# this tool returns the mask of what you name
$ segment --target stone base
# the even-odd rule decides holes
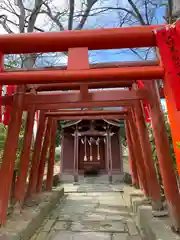
[[[129,194],[130,200],[130,204],[132,207],[132,202],[133,198],[138,198],[136,197],[143,198],[144,196],[144,195],[142,191],[140,190],[135,190]]]
[[[167,217],[153,218],[153,214],[152,207],[150,206],[141,206],[138,208],[137,217],[137,224],[140,230],[143,237],[143,239],[150,240],[155,240],[159,239],[164,240],[180,240],[180,236],[172,232],[170,225],[170,219]]]
[[[35,204],[29,207],[25,206],[21,214],[13,214],[11,218],[7,220],[6,225],[2,228],[0,230],[0,239],[16,240],[20,240],[22,239],[27,240],[31,238],[39,227],[40,227],[43,222],[45,218],[51,211],[54,207],[60,200],[60,199],[64,194],[64,188],[60,187],[52,192],[45,192],[43,193],[38,196],[38,202],[34,203]],[[32,201],[33,203],[33,198]]]
[[[124,174],[120,172],[118,174],[117,172],[112,174],[112,179],[109,179],[109,178],[108,174],[101,174],[95,177],[83,177],[85,176],[80,174],[78,177],[78,181],[77,182],[81,183],[88,182],[92,180],[92,182],[96,184],[101,183],[109,183],[123,182],[124,176]],[[59,176],[60,182],[63,183],[72,183],[74,182],[74,178],[73,174],[61,173]],[[110,182],[109,181],[109,180],[113,180]]]

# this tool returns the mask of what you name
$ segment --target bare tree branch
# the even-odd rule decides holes
[[[76,28],[76,30],[78,30],[82,29],[86,21],[93,6],[98,0],[87,0],[87,7],[84,13],[84,14],[81,19],[80,22]]]
[[[132,0],[128,0],[128,2],[131,6],[137,16],[138,19],[141,25],[146,25],[146,24],[143,18],[136,5]]]
[[[19,27],[20,33],[24,33],[25,18],[25,11],[24,7],[23,2],[22,0],[17,0],[17,6],[18,6],[20,10],[19,19]]]
[[[60,31],[64,31],[64,28],[60,21],[59,22],[59,17],[60,17],[62,13],[59,13],[59,12],[54,16],[50,8],[47,3],[42,3],[46,6],[47,10],[48,11],[44,11],[43,9],[42,13],[46,13],[50,18],[52,21],[56,23],[60,30]]]
[[[14,33],[13,32],[9,26],[8,27],[7,20],[7,16],[5,15],[1,15],[0,18],[0,23],[3,27],[6,32],[10,34],[10,33]]]
[[[68,30],[72,30],[73,26],[74,11],[74,0],[70,0],[69,7],[69,9],[70,13],[69,11],[68,25]]]
[[[29,19],[29,23],[28,25],[27,32],[33,32],[36,20],[39,12],[43,3],[43,0],[35,0],[35,6],[33,10]]]
[[[150,25],[149,19],[148,8],[148,2],[149,1],[145,0],[144,4],[145,8],[145,17],[147,25]]]

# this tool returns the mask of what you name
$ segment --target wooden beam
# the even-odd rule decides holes
[[[10,96],[4,96],[0,97],[0,100],[2,105],[11,105],[14,97],[14,95]]]
[[[95,101],[91,102],[87,102],[83,101],[84,102],[70,103],[66,102],[66,103],[46,104],[36,104],[36,109],[39,110],[45,110],[62,109],[69,109],[86,108],[94,108],[111,107],[129,106],[131,106],[133,105],[135,101],[128,101],[121,100],[117,101],[103,101],[99,102]],[[27,107],[28,106],[25,106],[25,110]]]
[[[93,102],[112,101],[124,100],[128,101],[135,100],[148,99],[149,97],[149,92],[145,89],[139,89],[135,91],[123,90],[113,90],[93,91],[89,92],[90,100],[86,102],[91,102],[93,106]],[[49,104],[72,103],[76,103],[78,108],[78,103],[83,102],[80,97],[80,93],[77,91],[73,91],[71,92],[49,93],[44,94],[40,93],[36,95],[25,94],[25,98],[24,103],[25,105],[38,104]]]
[[[24,110],[26,110],[29,105],[35,104],[36,109],[42,110],[45,109],[58,109],[89,108],[109,107],[122,106],[130,106],[134,104],[134,101],[141,99],[147,99],[149,95],[144,89],[139,89],[135,92],[126,90],[114,90],[92,91],[89,93],[91,97],[91,101],[82,101],[79,96],[79,91],[66,92],[54,93],[49,94],[49,93],[44,94],[40,93],[36,95],[26,94],[24,98]],[[13,100],[13,96],[9,97],[2,97],[2,101],[4,105],[11,105]]]
[[[128,48],[147,47],[152,47],[156,46],[156,42],[155,35],[153,31],[154,29],[162,27],[162,25],[157,25],[155,26],[150,26],[130,27],[109,29],[107,28],[103,29],[83,30],[66,31],[58,32],[31,33],[10,34],[6,34],[0,35],[0,40],[1,52],[5,54],[14,54],[48,52],[57,52],[66,51],[70,48],[84,47],[88,47],[89,50],[110,49]]]
[[[46,71],[14,72],[10,72],[0,73],[0,84],[18,85],[25,84],[30,84],[51,83],[65,83],[69,82],[70,84],[80,82],[82,83],[99,82],[109,81],[109,79],[113,79],[114,81],[129,80],[134,80],[143,79],[143,80],[162,79],[164,76],[164,69],[159,66],[149,66],[145,67],[132,67],[131,70],[127,67],[123,68],[119,68],[97,69],[88,69],[79,71],[77,70],[60,70]]]
[[[105,116],[101,115],[97,116],[84,116],[78,115],[80,116],[76,115],[78,116],[63,116],[53,117],[54,119],[59,120],[110,120],[114,119],[123,120],[129,118],[125,115],[111,115],[107,116],[109,115]]]
[[[38,92],[47,91],[51,91],[68,90],[77,90],[80,88],[81,82],[76,82],[78,83],[74,83],[68,84],[70,83],[50,84],[38,84],[36,90]],[[131,87],[134,81],[132,80],[133,81],[127,80],[129,81],[122,81],[124,80],[117,82],[119,81],[113,81],[113,78],[111,82],[110,78],[109,81],[105,81],[101,83],[95,82],[88,83],[89,90],[90,89],[107,88],[118,88]]]
[[[68,110],[64,111],[56,110],[58,111],[50,112],[45,113],[45,116],[53,117],[74,116],[100,116],[98,115],[103,116],[120,115],[127,115],[128,113],[128,111],[126,110],[115,110],[117,111],[111,110]]]
[[[130,106],[134,104],[134,101],[119,100],[117,101],[95,101],[89,102],[85,101],[81,102],[69,102],[50,104],[36,104],[36,109],[42,110],[45,109],[45,110],[52,109],[65,109],[82,108],[92,108],[109,107],[113,107],[126,106]],[[2,97],[4,104],[2,105],[7,105],[5,104],[12,105],[13,95],[10,102],[8,98],[8,101],[6,101],[6,97]],[[24,110],[27,110],[28,108],[29,107],[24,104]]]
[[[159,61],[145,60],[147,61],[134,61],[116,62],[98,63],[89,64],[90,69],[111,68],[116,68],[129,67],[133,67],[150,66],[157,66],[159,65]],[[7,72],[17,72],[38,71],[42,71],[59,70],[67,70],[67,66],[46,66],[48,67],[38,68],[27,68],[8,68],[3,71]]]
[[[82,48],[69,48],[68,51],[68,63],[67,70],[75,70],[79,71],[82,70],[89,69],[89,63],[88,48],[86,47]],[[80,84],[79,89],[80,87],[80,95],[82,100],[88,100],[89,95],[88,94],[88,84]],[[78,57],[78,62],[77,60]]]

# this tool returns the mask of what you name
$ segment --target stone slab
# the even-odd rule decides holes
[[[74,233],[70,232],[59,232],[51,239],[54,240],[111,240],[111,235],[107,233],[91,232]]]
[[[112,235],[112,240],[132,240],[130,236],[126,233],[125,234],[123,233],[116,233]]]
[[[129,234],[132,236],[135,236],[139,234],[136,224],[133,220],[127,220],[126,222]]]
[[[73,222],[71,227],[71,231],[77,232],[81,231],[82,232],[93,232],[91,231],[98,232],[124,232],[126,231],[125,224],[123,222],[119,221],[84,221],[82,222]]]
[[[5,240],[20,240],[22,239],[27,240],[31,238],[32,236],[41,225],[45,218],[54,207],[59,201],[60,199],[64,194],[64,189],[62,188],[58,190],[60,191],[54,191],[50,193],[43,193],[47,198],[37,206],[33,208],[34,207],[27,207],[29,208],[23,210],[21,215],[16,216],[12,216],[12,219],[7,221],[6,226],[0,229],[0,239]]]
[[[132,192],[132,188],[127,187],[122,184],[111,185],[106,183],[103,184],[99,183],[86,183],[82,182],[79,186],[73,186],[73,184],[64,184],[65,188],[65,192],[68,188],[68,192],[65,200],[54,209],[52,213],[47,219],[52,220],[48,222],[46,221],[41,228],[46,228],[47,238],[45,234],[45,240],[77,240],[90,239],[109,240],[140,240],[139,233],[136,228],[129,206],[126,203],[124,196],[127,195],[127,190]],[[125,192],[119,190],[125,189]]]

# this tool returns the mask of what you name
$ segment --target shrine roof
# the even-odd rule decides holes
[[[103,121],[111,125],[118,127],[120,127],[120,120],[116,119],[109,120],[103,119]],[[80,120],[76,121],[67,121],[63,126],[63,128],[67,128],[77,124],[83,121],[84,120]]]

